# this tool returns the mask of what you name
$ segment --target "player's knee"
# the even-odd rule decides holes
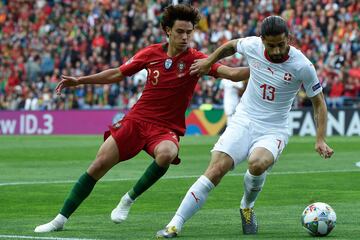
[[[170,162],[177,156],[177,153],[170,150],[164,150],[162,151],[157,154],[157,158],[165,160],[165,161]]]
[[[170,148],[162,148],[161,150],[157,151],[156,156],[156,162],[160,165],[169,165],[176,157],[178,153],[177,154],[177,150]]]
[[[256,176],[258,176],[265,172],[269,166],[268,161],[259,158],[249,159],[248,165],[250,173]]]

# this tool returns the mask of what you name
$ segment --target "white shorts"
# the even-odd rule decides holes
[[[282,151],[285,147],[288,141],[288,135],[284,133],[283,129],[275,130],[277,129],[270,129],[260,125],[247,119],[241,119],[243,120],[236,119],[236,121],[231,121],[224,132],[220,137],[215,145],[211,151],[218,151],[223,152],[227,154],[233,159],[234,163],[234,168],[240,163],[248,158],[251,154],[255,148],[260,147],[265,148],[272,153],[274,158],[274,163],[278,159]]]

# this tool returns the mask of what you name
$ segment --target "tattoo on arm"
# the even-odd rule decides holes
[[[229,42],[223,45],[219,48],[212,54],[210,56],[211,62],[214,63],[224,58],[232,55],[235,54],[236,50],[233,45],[232,42]],[[234,41],[233,39],[232,41]]]
[[[217,60],[220,60],[221,59],[232,55],[235,54],[235,49],[230,45],[226,47],[219,53]]]

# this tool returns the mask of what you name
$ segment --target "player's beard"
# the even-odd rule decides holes
[[[272,62],[277,63],[278,63],[282,62],[285,57],[285,55],[277,55],[276,57],[274,56],[269,55],[270,58]]]
[[[289,45],[287,49],[283,54],[275,55],[271,55],[268,53],[267,53],[272,62],[276,63],[280,63],[284,61],[288,55],[290,49]]]

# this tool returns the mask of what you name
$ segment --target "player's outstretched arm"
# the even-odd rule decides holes
[[[212,64],[216,63],[219,60],[232,55],[236,52],[236,47],[238,40],[239,39],[237,39],[229,41],[218,48],[210,55],[209,54],[208,58],[200,59],[195,60],[193,64],[191,65],[190,70],[190,75],[204,75],[208,73]]]
[[[99,73],[87,76],[77,77],[67,76],[63,75],[61,76],[61,80],[58,84],[55,90],[58,95],[60,95],[63,88],[72,87],[77,86],[83,84],[106,84],[115,83],[120,81],[124,78],[119,68],[113,68],[111,69],[105,70]]]
[[[233,68],[235,67],[230,67],[223,65],[221,65],[221,66],[217,68],[217,74],[219,78],[223,78],[228,79],[235,82],[244,81],[249,79],[250,75],[250,71],[249,67],[239,67]]]
[[[331,148],[326,144],[325,140],[327,121],[327,109],[323,94],[322,92],[311,98],[311,99],[314,110],[314,118],[316,126],[316,137],[315,150],[318,152],[321,157],[326,158],[330,158],[334,152],[332,148]]]

